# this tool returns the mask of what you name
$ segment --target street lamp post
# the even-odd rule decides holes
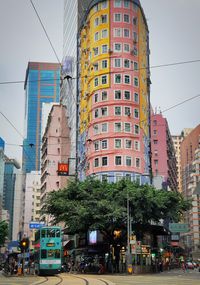
[[[130,241],[131,227],[131,223],[130,212],[129,197],[127,192],[127,272],[131,274],[132,272],[132,261],[130,249]]]

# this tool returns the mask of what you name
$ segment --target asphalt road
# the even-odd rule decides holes
[[[64,273],[57,276],[47,277],[27,276],[19,277],[21,276],[7,277],[1,274],[0,275],[0,285],[38,285],[42,284],[47,285],[151,285],[200,285],[200,273],[196,270],[190,270],[185,273],[180,270],[175,270],[156,274],[136,275],[89,275],[81,274],[82,275],[75,274],[70,274]]]

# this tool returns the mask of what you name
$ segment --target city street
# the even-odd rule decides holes
[[[148,284],[155,285],[199,285],[200,273],[196,270],[191,270],[185,273],[180,270],[172,270],[172,271],[160,273],[161,274],[135,275],[90,275],[80,274],[82,275],[74,274],[61,274],[57,276],[47,277],[28,276],[22,277],[6,277],[1,274],[0,277],[0,285],[37,285],[41,284],[56,285],[114,285],[135,285],[139,284],[144,285]]]

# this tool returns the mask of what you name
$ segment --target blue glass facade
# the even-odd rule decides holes
[[[29,63],[27,70],[26,76],[25,87],[26,96],[25,117],[25,125],[26,137],[23,143],[23,169],[25,173],[40,169],[40,157],[41,135],[41,119],[42,103],[59,102],[60,98],[60,64],[44,63]]]
[[[10,222],[9,220],[9,231],[8,238],[10,239],[12,238],[13,218],[14,205],[15,187],[15,183],[16,179],[17,171],[20,167],[16,161],[14,160],[10,160],[8,159],[5,163],[4,174],[4,178],[3,197],[3,207],[6,211],[7,209],[9,213]]]

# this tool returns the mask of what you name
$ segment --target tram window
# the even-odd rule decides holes
[[[47,229],[47,237],[55,237],[55,229]]]
[[[60,250],[55,250],[55,258],[60,258]]]
[[[41,258],[43,259],[47,258],[47,250],[43,249],[42,251],[41,249]]]
[[[41,229],[41,237],[44,238],[45,236],[45,232],[47,232],[43,229],[42,231]]]
[[[60,230],[58,228],[56,231],[56,237],[60,237]]]
[[[48,250],[48,257],[54,257],[54,250]]]

